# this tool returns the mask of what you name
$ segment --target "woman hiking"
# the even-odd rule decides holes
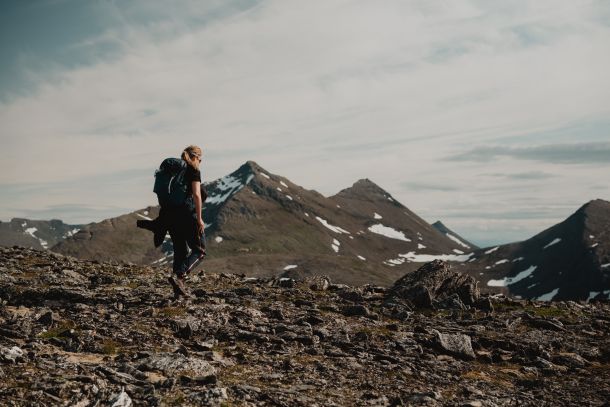
[[[203,221],[201,187],[201,173],[199,168],[202,161],[202,151],[200,147],[192,145],[185,148],[180,157],[186,164],[183,181],[186,187],[186,198],[183,205],[162,207],[160,217],[164,218],[172,241],[174,253],[173,262],[173,275],[167,278],[174,290],[174,295],[176,299],[181,295],[186,297],[190,296],[185,285],[185,280],[190,272],[205,257],[205,241],[204,230],[205,226]]]

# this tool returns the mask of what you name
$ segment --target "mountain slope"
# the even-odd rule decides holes
[[[440,221],[435,222],[431,225],[440,232],[446,236],[460,245],[465,250],[471,250],[478,249],[478,246],[475,245],[462,237],[450,229]]]
[[[278,275],[288,270],[294,275],[328,274],[337,281],[355,284],[374,283],[387,285],[406,272],[418,266],[404,260],[392,261],[398,254],[423,250],[433,254],[451,253],[460,249],[458,244],[440,233],[395,200],[387,193],[370,181],[362,180],[332,197],[325,197],[317,192],[305,189],[280,176],[272,174],[250,160],[231,174],[207,184],[208,198],[203,206],[209,256],[203,266],[210,270],[243,273],[254,276]],[[171,245],[165,246],[164,251],[151,249],[152,235],[148,232],[135,229],[135,222],[144,212],[136,212],[88,226],[80,233],[53,248],[59,252],[85,258],[131,261],[136,263],[165,265],[171,262]],[[150,217],[156,216],[158,208],[146,208]]]
[[[48,221],[44,220],[33,220],[21,218],[14,218],[9,222],[0,222],[0,246],[10,246],[17,245],[39,249],[46,249],[53,246],[58,242],[78,232],[82,225],[69,225],[64,223],[60,220],[53,219]]]
[[[489,290],[497,289],[526,298],[534,298],[546,300],[608,298],[610,294],[610,202],[598,199],[584,205],[564,221],[548,229],[525,241],[480,250],[475,253],[475,260],[468,264],[468,271],[478,276]]]

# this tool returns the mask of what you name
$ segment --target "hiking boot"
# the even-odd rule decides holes
[[[181,276],[169,276],[168,280],[172,287],[174,292],[174,298],[177,299],[181,296],[188,298],[191,296],[188,292],[184,283],[184,278]]]

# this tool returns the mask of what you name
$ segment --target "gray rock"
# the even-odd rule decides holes
[[[112,407],[128,407],[132,406],[132,400],[128,394],[123,390],[121,390],[121,392],[110,397],[109,404]]]
[[[16,346],[9,348],[0,345],[0,357],[3,361],[11,363],[16,363],[23,360],[24,356],[24,353],[22,349]]]
[[[431,308],[435,299],[441,305],[443,300],[456,294],[463,303],[467,305],[474,305],[479,298],[480,294],[477,281],[472,277],[466,274],[451,271],[448,263],[438,260],[422,265],[417,271],[405,275],[401,279],[397,280],[385,296],[385,302],[389,304],[405,301],[417,308]]]
[[[140,370],[151,371],[159,371],[168,376],[172,376],[183,375],[191,377],[202,376],[208,376],[216,374],[216,369],[206,361],[195,357],[187,357],[179,353],[160,353],[146,358],[140,362],[139,366]]]
[[[443,334],[436,330],[434,330],[435,338],[435,344],[441,349],[449,354],[465,359],[472,359],[477,358],[472,347],[471,339],[468,335],[460,334]]]
[[[327,291],[331,284],[330,279],[326,276],[314,276],[306,280],[309,284],[310,289],[314,290],[315,291]]]

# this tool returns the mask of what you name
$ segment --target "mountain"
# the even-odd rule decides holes
[[[0,222],[0,246],[11,246],[16,245],[35,248],[36,249],[47,249],[62,240],[73,235],[78,232],[82,225],[69,225],[64,223],[60,220],[33,220],[21,218],[14,218],[8,222]]]
[[[327,274],[336,281],[353,284],[389,284],[405,272],[417,268],[417,253],[425,252],[426,256],[463,254],[460,245],[439,232],[370,180],[361,180],[331,197],[326,197],[315,191],[302,188],[284,177],[269,172],[251,160],[230,174],[207,184],[208,197],[204,206],[208,252],[204,267],[218,272],[246,273],[251,276],[269,276],[283,274],[295,277],[303,277],[315,274]],[[171,261],[171,244],[158,251],[152,248],[152,233],[135,228],[136,219],[157,216],[158,207],[151,207],[125,215],[86,226],[79,233],[55,246],[54,251],[88,259],[128,261],[141,264],[168,265]]]
[[[564,221],[545,230],[528,240],[475,251],[466,268],[468,272],[480,279],[487,290],[499,290],[518,297],[546,300],[609,298],[610,294],[610,202],[598,199],[591,201],[584,205]]]
[[[79,231],[56,244],[51,250],[62,254],[84,259],[103,261],[114,261],[147,264],[159,258],[162,253],[161,249],[154,249],[152,241],[152,234],[135,226],[136,219],[152,219],[158,215],[159,207],[149,207],[134,212],[83,226]],[[165,250],[169,247],[165,245]]]
[[[463,250],[469,250],[478,249],[478,247],[450,229],[440,221],[435,222],[431,225],[440,232],[463,247]]]

